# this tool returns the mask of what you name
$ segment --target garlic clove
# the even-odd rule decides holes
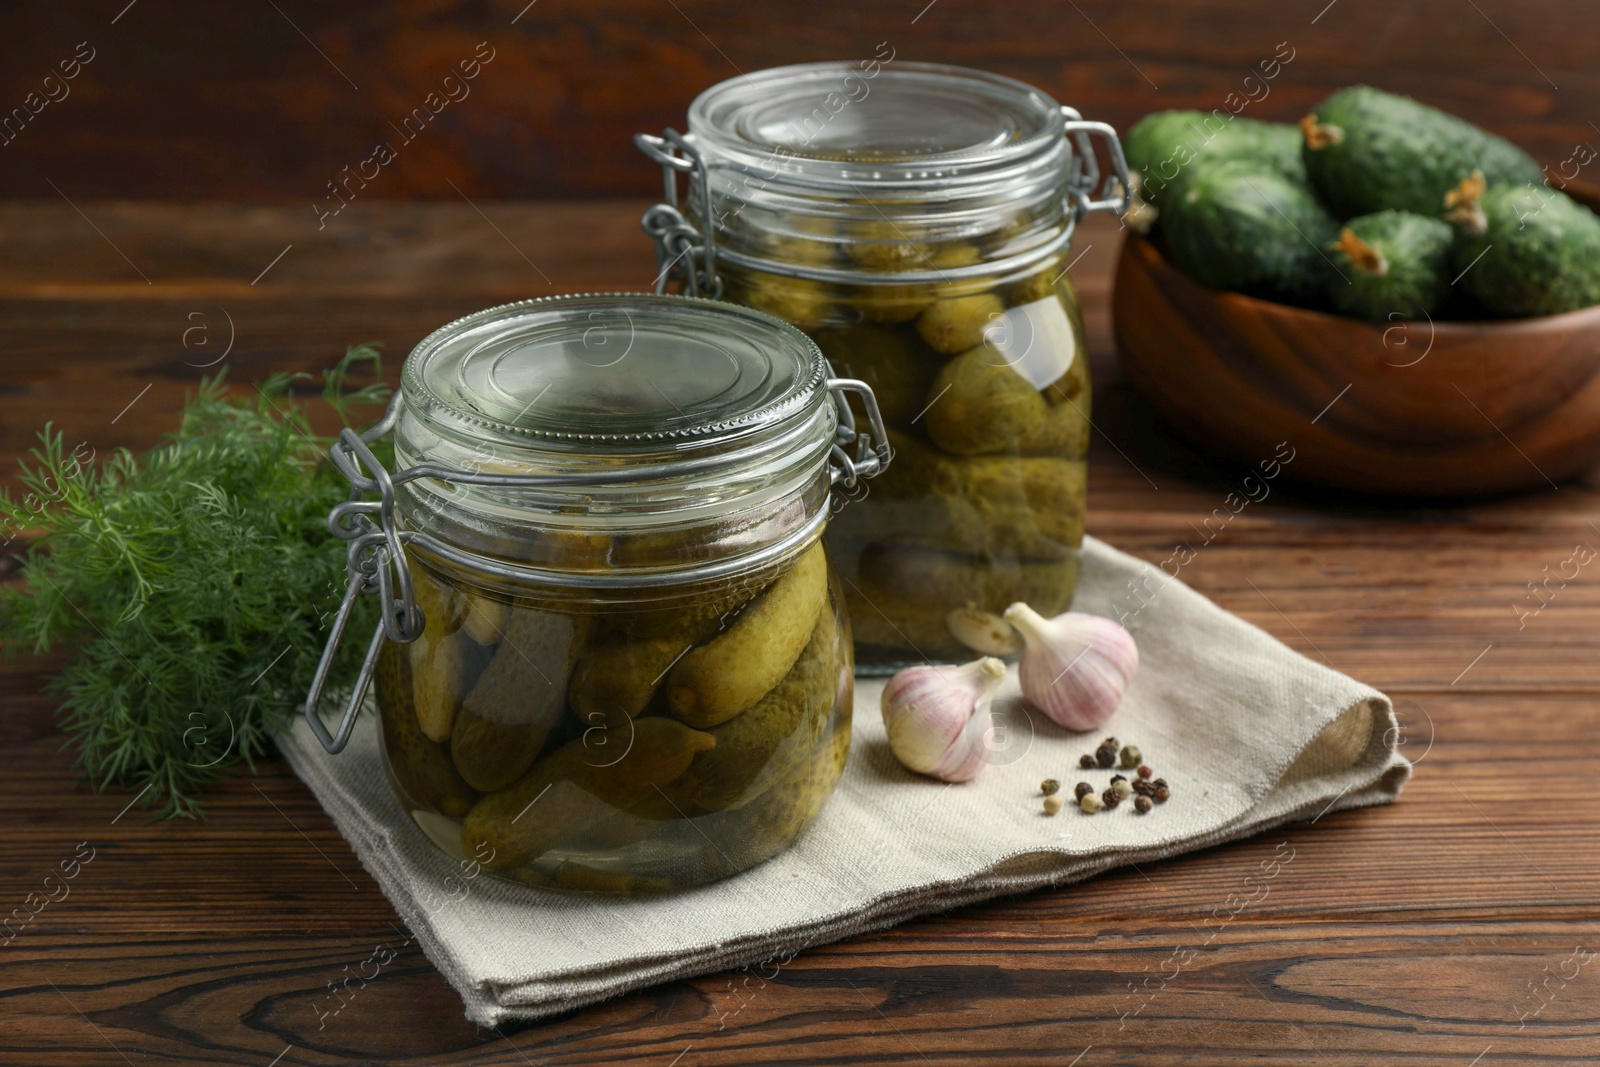
[[[1015,654],[1023,648],[1021,638],[1013,626],[1000,616],[972,606],[953,609],[946,616],[947,629],[964,645],[984,655],[1001,657]]]
[[[960,666],[934,665],[908,667],[895,674],[883,689],[881,708],[890,747],[902,764],[913,771],[947,782],[967,782],[982,769],[988,753],[988,735],[991,729],[990,702],[1005,674],[1005,665],[991,656]]]
[[[1025,645],[1019,665],[1019,678],[1024,697],[1058,724],[1075,731],[1091,730],[1104,723],[1115,711],[1138,668],[1138,649],[1131,635],[1115,620],[1084,613],[1068,612],[1048,620],[1023,603],[1011,604],[1004,616],[1020,634]]]

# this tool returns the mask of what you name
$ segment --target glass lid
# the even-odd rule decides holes
[[[970,172],[1046,152],[1062,140],[1062,114],[1054,99],[1019,81],[961,67],[919,63],[870,64],[870,74],[858,64],[828,62],[770,69],[725,81],[702,93],[690,107],[689,131],[715,153],[837,163],[866,181]]]
[[[438,433],[461,444],[470,439],[501,442],[518,449],[641,455],[740,438],[814,410],[824,399],[825,362],[814,344],[798,330],[759,312],[725,303],[651,294],[605,294],[526,301],[487,310],[449,324],[422,341],[406,361],[402,382],[407,405]]]

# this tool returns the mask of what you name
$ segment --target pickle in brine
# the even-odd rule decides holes
[[[489,794],[472,807],[462,827],[462,843],[470,855],[483,855],[487,845],[493,858],[485,866],[500,870],[532,860],[558,845],[575,838],[614,811],[639,802],[684,773],[698,753],[714,747],[715,738],[669,718],[650,716],[634,721],[626,753],[608,764],[600,763],[594,747],[576,738],[536,764],[511,787]]]
[[[423,633],[408,645],[416,712],[423,734],[434,742],[448,741],[461,702],[466,664],[471,651],[458,636],[468,605],[466,598],[434,575],[428,568],[412,560],[410,566],[415,605],[422,610],[425,624]]]
[[[714,844],[708,861],[711,877],[730,874],[777,854],[811,823],[827,802],[843,770],[848,754],[851,732],[848,704],[830,719],[830,727],[808,752],[806,759],[789,771],[788,775],[746,806],[702,819],[696,830]]]
[[[702,728],[719,724],[748,709],[782,678],[800,655],[827,600],[828,577],[827,560],[820,540],[800,555],[791,568],[764,593],[748,605],[725,631],[684,655],[668,673],[668,701],[673,714],[688,724]]]
[[[451,751],[456,767],[470,784],[484,792],[502,789],[520,777],[537,757],[560,718],[576,645],[574,620],[561,614],[523,609],[512,610],[501,640],[488,664],[462,702],[451,737]]]
[[[861,532],[870,535],[869,525],[878,527],[877,539],[898,538],[978,555],[1014,555],[1024,558],[1057,559],[1081,545],[1087,469],[1083,461],[1043,456],[984,456],[958,457],[944,455],[909,436],[892,430],[888,432],[895,458],[873,484],[880,497],[854,519],[846,508],[835,521],[832,533]]]
[[[457,771],[446,748],[422,734],[413,699],[414,687],[407,649],[387,641],[380,653],[375,673],[376,694],[388,767],[394,781],[408,806],[438,812],[456,818],[463,816],[476,798],[476,794]]]
[[[465,589],[460,591],[466,603],[461,628],[477,643],[486,647],[493,647],[500,641],[508,623],[511,609],[505,602],[494,599],[485,594]]]
[[[1004,313],[1005,305],[999,296],[990,291],[970,295],[937,300],[917,317],[916,328],[921,337],[935,350],[948,354],[960,353],[983,342],[985,331],[997,317]]]
[[[835,312],[836,305],[826,284],[814,280],[793,278],[763,273],[753,273],[737,281],[729,279],[727,299],[768,313],[802,328],[812,328],[824,325]]]
[[[654,695],[669,669],[693,644],[693,635],[680,632],[657,637],[615,638],[585,648],[573,672],[569,688],[569,700],[573,711],[585,725],[615,727],[623,720],[637,717]]]
[[[924,420],[930,440],[944,450],[959,455],[1012,452],[1081,458],[1087,454],[1088,416],[1079,403],[1051,388],[1039,389],[1021,375],[1014,358],[985,343],[948,360],[929,387]]]
[[[709,731],[716,739],[716,747],[697,756],[686,773],[668,791],[703,811],[716,811],[743,806],[806,761],[831,716],[837,692],[840,665],[837,617],[830,604],[821,613],[808,643],[789,672],[747,711]]]
[[[860,379],[872,387],[881,413],[888,424],[902,426],[910,423],[922,409],[941,357],[921,342],[913,331],[870,325],[831,327],[815,331],[812,337],[839,376]]]
[[[904,544],[877,544],[863,551],[859,564],[859,585],[867,598],[880,605],[892,619],[901,609],[913,614],[947,612],[956,607],[972,606],[998,614],[1013,602],[1023,601],[1049,617],[1067,608],[1077,581],[1080,557],[1075,553],[1059,561],[988,560]]]

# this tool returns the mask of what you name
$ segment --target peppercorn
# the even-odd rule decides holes
[[[1152,783],[1144,779],[1136,779],[1131,783],[1133,792],[1138,795],[1148,796],[1152,794],[1154,790]]]
[[[1107,809],[1113,809],[1120,804],[1122,797],[1112,788],[1108,788],[1101,794],[1100,798]]]
[[[1075,787],[1075,798],[1081,801],[1084,796],[1094,792],[1093,788],[1088,782],[1080,782]]]
[[[1059,796],[1052,794],[1045,797],[1043,803],[1043,807],[1044,813],[1048,816],[1053,816],[1059,813],[1062,807],[1062,801]]]
[[[1096,760],[1094,756],[1086,754],[1080,757],[1079,766],[1082,769],[1093,769],[1096,765]]]
[[[1149,779],[1153,773],[1150,767],[1146,765],[1140,765],[1137,769],[1136,773],[1139,779]]]
[[[1058,779],[1050,778],[1042,781],[1041,786],[1041,790],[1044,795],[1048,796],[1056,794],[1060,788],[1060,783]]]
[[[1119,776],[1113,779],[1109,791],[1115,794],[1120,801],[1133,793],[1131,784],[1126,779]]]
[[[1120,748],[1120,766],[1125,769],[1132,769],[1140,765],[1142,761],[1142,753],[1137,746],[1130,745]]]
[[[1153,807],[1152,801],[1149,797],[1141,795],[1135,798],[1134,802],[1134,806],[1137,812],[1144,814],[1148,813]]]
[[[1110,768],[1116,763],[1118,750],[1112,740],[1099,746],[1095,753],[1095,763],[1101,768]]]
[[[1100,797],[1091,791],[1080,798],[1079,804],[1082,811],[1087,814],[1093,814],[1101,810],[1102,806],[1102,801]]]
[[[1167,787],[1168,783],[1162,778],[1154,778],[1151,783],[1153,787],[1160,788]]]
[[[1153,794],[1154,799],[1158,802],[1164,803],[1170,796],[1170,792],[1167,786],[1163,785],[1156,787]]]

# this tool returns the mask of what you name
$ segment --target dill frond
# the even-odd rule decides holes
[[[345,587],[345,546],[326,531],[327,511],[348,495],[348,484],[325,457],[333,440],[316,435],[290,388],[309,377],[279,375],[236,397],[227,394],[221,376],[206,380],[186,404],[178,431],[141,456],[122,449],[98,463],[67,451],[61,434],[47,425],[22,472],[22,494],[0,493],[0,538],[27,536],[20,581],[0,590],[0,644],[41,652],[66,643],[76,648],[68,666],[50,684],[61,697],[60,718],[80,769],[97,791],[112,784],[146,792],[140,802],[165,817],[201,815],[200,791],[231,765],[262,756],[302,702]],[[381,365],[376,345],[353,346],[323,378],[324,399],[348,425],[351,407],[383,403],[389,390],[381,382],[351,390],[350,374],[368,364],[376,380]],[[359,662],[361,642],[345,642],[333,679],[348,685]],[[365,602],[357,633],[376,623],[375,603]]]

